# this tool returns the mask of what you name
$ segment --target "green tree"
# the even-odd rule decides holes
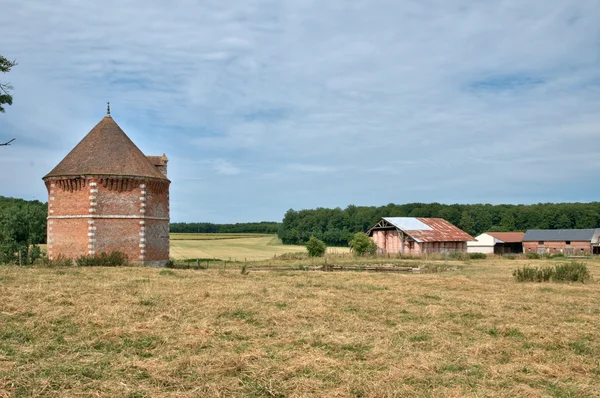
[[[12,101],[13,99],[11,94],[9,92],[14,88],[8,83],[4,83],[0,82],[0,112],[6,112],[2,105],[5,104],[12,105]],[[0,72],[5,73],[9,72],[16,64],[16,61],[11,61],[4,57],[0,55]]]
[[[470,234],[474,234],[475,233],[474,228],[475,226],[475,222],[471,216],[467,211],[463,211],[461,217],[459,224],[459,227],[464,231]]]
[[[307,250],[310,257],[320,257],[324,255],[326,250],[326,246],[324,242],[321,240],[313,236],[311,236],[306,245]]]
[[[377,246],[373,240],[369,236],[362,232],[359,232],[354,235],[353,239],[349,242],[349,244],[356,256],[361,256],[367,253],[369,254],[373,254],[377,251]]]

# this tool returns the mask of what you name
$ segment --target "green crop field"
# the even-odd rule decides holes
[[[179,260],[201,258],[213,258],[236,261],[256,261],[268,259],[285,253],[306,252],[305,246],[282,245],[279,239],[274,235],[246,234],[214,234],[171,234],[170,252],[172,259]],[[329,253],[349,253],[349,248],[328,248]]]
[[[450,261],[455,271],[421,274],[389,274],[360,272],[258,271],[242,274],[239,266],[204,270],[155,269],[151,267],[89,268],[81,267],[53,268],[0,266],[0,397],[426,397],[600,397],[600,282],[600,262],[587,260],[594,280],[587,283],[516,283],[511,271],[518,266],[556,264],[551,260],[519,260],[493,259],[466,262]],[[414,266],[419,258],[405,261]]]

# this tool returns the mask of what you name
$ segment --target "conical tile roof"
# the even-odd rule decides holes
[[[167,180],[166,178],[129,138],[111,117],[107,115],[88,133],[66,157],[48,174],[43,178],[56,177],[64,177],[88,175],[100,175],[146,177]]]

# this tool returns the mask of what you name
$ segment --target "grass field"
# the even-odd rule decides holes
[[[600,262],[589,262],[594,281],[585,284],[515,283],[511,275],[512,268],[526,264],[557,263],[546,260],[528,261],[495,259],[456,264],[458,271],[430,274],[390,274],[342,272],[252,272],[243,276],[238,269],[195,271],[136,267],[114,268],[23,268],[0,265],[0,396],[47,397],[99,396],[118,397],[289,397],[317,396],[346,397],[600,397]]]
[[[281,254],[293,252],[306,252],[305,246],[282,245],[275,235],[235,234],[171,234],[170,250],[171,258],[175,260],[203,258],[213,258],[236,261],[256,261],[268,259]],[[349,253],[349,248],[328,248],[329,253]]]

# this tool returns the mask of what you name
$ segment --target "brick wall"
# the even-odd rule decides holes
[[[558,253],[568,254],[569,249],[572,249],[573,254],[589,254],[591,250],[591,243],[588,241],[572,241],[568,244],[564,241],[545,241],[542,245],[537,241],[533,242],[523,242],[524,253],[531,252],[538,253],[538,249],[541,248],[547,253],[552,254],[560,254]]]
[[[72,258],[88,254],[98,254],[102,252],[120,251],[126,254],[131,262],[158,265],[163,265],[169,260],[169,205],[168,182],[131,178],[127,178],[125,182],[117,177],[113,178],[107,183],[106,179],[89,177],[78,181],[54,178],[46,181],[49,199],[48,222],[48,255],[52,260],[61,255]]]

